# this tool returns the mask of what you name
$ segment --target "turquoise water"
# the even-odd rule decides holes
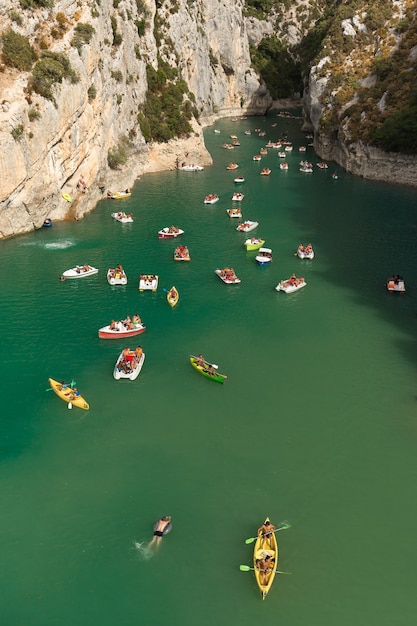
[[[292,626],[329,624],[378,626],[411,624],[416,611],[413,547],[417,507],[414,495],[417,461],[415,324],[417,308],[415,266],[417,190],[364,181],[339,171],[338,181],[331,178],[334,166],[305,175],[298,171],[300,158],[318,161],[311,148],[301,157],[297,147],[306,143],[298,122],[272,116],[236,122],[224,120],[206,131],[206,142],[215,164],[199,173],[169,172],[142,177],[129,201],[103,201],[83,222],[63,223],[1,243],[3,332],[1,371],[3,398],[1,426],[2,568],[0,573],[2,622],[10,626],[167,624],[171,626],[252,624],[261,617]],[[281,570],[266,601],[262,603],[252,572],[239,572],[239,564],[251,564],[252,546],[244,544],[268,514],[276,524],[286,518],[293,527],[278,534]],[[113,380],[113,365],[126,342],[98,340],[98,327],[138,311],[148,328],[137,340],[147,354],[143,369],[136,382]],[[256,231],[273,251],[272,266],[260,268],[242,245],[246,237],[227,214],[237,173],[244,176],[243,218],[260,221]],[[92,409],[70,411],[48,387],[48,378],[75,380]],[[257,163],[252,158],[269,139],[276,141],[285,130],[294,144],[288,172],[280,171],[276,149]],[[194,372],[187,356],[201,352],[228,376],[223,385],[215,384]],[[165,513],[173,516],[173,529],[156,550],[147,550],[154,520]],[[305,275],[307,287],[293,295],[275,292],[275,284],[293,272]],[[85,262],[99,268],[99,274],[77,281],[58,281],[63,270]],[[105,271],[122,262],[130,281],[126,287],[109,287]],[[232,264],[242,284],[226,287],[214,274],[215,268]],[[394,272],[405,275],[407,294],[388,294],[384,280]],[[157,273],[161,280],[157,293],[137,291],[140,273]],[[157,230],[174,223],[186,231],[180,240],[157,240]],[[313,261],[301,261],[293,255],[299,243],[312,241],[317,256]],[[189,245],[191,263],[174,263],[172,251],[180,242]],[[135,216],[134,224],[120,225],[109,214],[119,207]],[[175,309],[168,307],[165,291],[175,284],[182,298]],[[230,152],[220,146],[235,132],[242,145]],[[207,206],[202,203],[206,193],[219,193],[220,202]],[[244,129],[265,128],[267,136],[244,135]],[[240,163],[238,173],[224,170],[229,161]],[[273,169],[269,178],[258,175],[265,165]]]

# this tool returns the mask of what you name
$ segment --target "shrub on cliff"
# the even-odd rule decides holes
[[[113,148],[109,149],[107,158],[108,164],[111,169],[118,169],[122,165],[126,164],[128,157],[128,153],[131,143],[128,137],[122,136],[119,141],[118,145]]]
[[[77,83],[80,79],[74,70],[73,70],[69,61],[64,54],[44,51],[41,58],[37,62],[33,69],[28,85],[29,90],[35,92],[56,104],[52,88],[57,83],[61,83],[64,78],[70,80],[71,83]]]
[[[2,54],[3,62],[10,67],[14,67],[22,71],[29,71],[36,59],[36,53],[34,49],[30,44],[27,38],[10,29],[1,35],[3,48]]]
[[[82,46],[89,43],[95,31],[94,27],[92,25],[85,23],[78,23],[74,30],[74,35],[71,41],[71,45],[77,48],[77,49],[80,54]]]
[[[21,7],[25,9],[40,7],[45,8],[49,8],[53,7],[54,3],[54,0],[19,0]]]

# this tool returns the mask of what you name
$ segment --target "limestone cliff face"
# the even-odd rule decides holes
[[[174,168],[176,159],[187,152],[189,161],[209,165],[212,159],[204,147],[202,125],[211,123],[216,117],[247,113],[265,113],[272,99],[251,68],[247,30],[240,0],[206,0],[162,2],[153,0],[102,0],[98,2],[83,0],[56,0],[52,9],[22,10],[18,0],[3,0],[0,6],[0,22],[3,33],[10,28],[29,39],[38,51],[46,49],[65,54],[80,79],[75,85],[65,79],[54,88],[55,103],[27,90],[29,74],[6,67],[0,74],[0,237],[6,237],[41,227],[45,218],[60,219],[79,217],[92,210],[107,188],[122,189],[130,186],[143,172]],[[150,64],[157,70],[161,40],[170,44],[171,52],[166,60],[178,69],[194,95],[200,122],[192,121],[194,133],[189,139],[170,142],[162,146],[146,144],[137,121],[138,109],[145,99],[147,90],[146,66]],[[129,161],[119,170],[110,170],[107,160],[108,152],[123,139],[129,144]],[[91,40],[78,48],[71,45],[76,24],[90,24],[94,29]],[[73,200],[70,204],[61,196],[68,193]]]

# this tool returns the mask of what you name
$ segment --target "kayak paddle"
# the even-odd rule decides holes
[[[258,568],[253,568],[246,565],[240,565],[239,567],[241,571],[266,571]],[[277,570],[274,570],[270,573],[287,574],[291,574],[290,572],[286,572]]]
[[[270,534],[278,532],[278,531],[287,529],[291,527],[291,525],[286,521],[282,521],[284,522],[281,522],[280,526],[273,531],[267,532],[262,536],[266,536]],[[248,544],[252,543],[258,539],[258,535],[257,537],[252,537],[245,540],[245,543]]]

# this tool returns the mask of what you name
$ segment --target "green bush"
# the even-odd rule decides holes
[[[19,0],[21,7],[25,9],[40,7],[45,8],[52,8],[54,4],[54,0]]]
[[[23,21],[21,14],[17,11],[12,9],[9,13],[10,19],[20,26],[22,25]]]
[[[87,92],[89,101],[91,101],[95,99],[97,94],[97,90],[94,84],[92,84],[89,88]]]
[[[111,72],[111,77],[115,79],[117,83],[118,82],[122,82],[123,80],[123,75],[121,71],[120,70],[116,70]]]
[[[111,169],[118,169],[122,165],[126,164],[128,157],[128,150],[131,144],[128,137],[123,136],[120,140],[117,146],[113,148],[109,149],[107,158],[108,164]]]
[[[76,26],[74,30],[74,35],[71,41],[71,45],[77,48],[77,49],[80,54],[82,46],[89,43],[95,31],[94,27],[92,25],[80,22]]]
[[[2,55],[3,62],[10,67],[14,67],[22,71],[29,71],[36,59],[36,54],[28,39],[21,35],[11,29],[1,35],[3,47]]]
[[[40,118],[41,116],[41,115],[38,109],[34,108],[30,108],[28,111],[28,117],[31,122],[36,120]]]
[[[22,138],[24,133],[24,129],[23,125],[18,125],[11,130],[11,133],[15,141],[20,141]]]
[[[61,83],[64,78],[70,80],[70,82],[75,83],[79,81],[79,77],[73,70],[69,61],[64,54],[45,51],[34,67],[28,85],[30,91],[34,91],[40,95],[56,104],[52,89],[53,85],[57,83]]]

